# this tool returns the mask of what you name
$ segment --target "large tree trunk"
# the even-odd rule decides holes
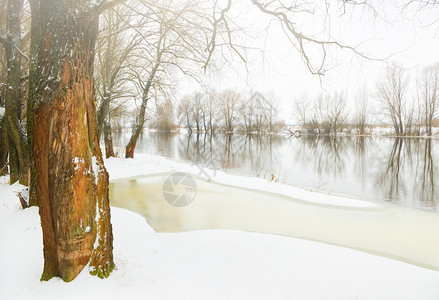
[[[7,41],[4,43],[8,69],[7,76],[5,99],[5,128],[7,135],[9,150],[9,162],[10,182],[11,184],[19,180],[23,184],[28,185],[28,169],[27,146],[25,137],[21,129],[20,121],[21,117],[21,61],[22,57],[18,49],[21,43],[21,22],[20,18],[23,2],[22,0],[9,0],[7,11]]]
[[[108,192],[108,174],[104,166],[96,128],[96,110],[94,104],[93,73],[93,61],[95,42],[97,34],[97,17],[92,15],[91,1],[48,0],[31,1],[32,9],[32,28],[29,106],[32,124],[29,130],[32,134],[32,147],[34,159],[36,193],[38,200],[43,233],[44,255],[44,269],[41,279],[46,280],[58,275],[65,281],[73,280],[89,262],[92,273],[101,277],[108,276],[114,267],[112,252],[112,233]]]

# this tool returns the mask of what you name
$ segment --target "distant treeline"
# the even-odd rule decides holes
[[[149,127],[162,131],[171,131],[179,127],[187,128],[190,133],[194,132],[199,133],[203,132],[208,133],[213,133],[217,132],[226,133],[240,132],[251,133],[278,133],[284,126],[284,122],[279,119],[278,114],[278,101],[272,96],[266,96],[258,92],[253,93],[248,95],[234,90],[229,89],[221,92],[196,92],[188,94],[181,98],[176,105],[171,101],[167,100],[157,104],[155,108],[149,112]]]
[[[305,95],[295,101],[294,106],[295,115],[303,129],[309,134],[334,134],[347,128],[352,129],[358,134],[368,134],[377,124],[392,125],[395,136],[410,136],[427,135],[431,136],[433,132],[432,128],[439,125],[437,117],[439,101],[439,65],[434,65],[424,70],[416,79],[416,87],[414,91],[409,90],[410,80],[405,70],[395,66],[388,67],[382,80],[378,82],[375,90],[371,93],[362,90],[355,98],[353,110],[349,111],[346,104],[346,95],[342,93],[337,93],[311,98]]]

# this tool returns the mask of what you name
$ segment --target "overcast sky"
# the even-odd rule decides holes
[[[385,62],[363,59],[351,51],[332,48],[328,53],[327,65],[329,69],[323,78],[311,74],[297,52],[286,37],[278,23],[272,22],[269,27],[269,18],[262,15],[257,9],[241,1],[230,14],[233,21],[248,29],[249,36],[235,35],[236,40],[263,51],[248,50],[247,64],[242,63],[235,55],[233,62],[214,74],[210,73],[206,77],[206,82],[217,89],[234,88],[240,90],[254,89],[267,93],[274,93],[281,103],[281,116],[287,120],[291,118],[293,101],[304,93],[315,95],[323,92],[346,91],[351,103],[358,89],[365,87],[372,95],[377,82],[386,66]],[[438,62],[439,44],[439,23],[434,23],[439,15],[439,8],[418,10],[413,6],[403,10],[391,1],[378,2],[375,7],[379,15],[366,7],[348,7],[345,14],[338,8],[331,8],[329,20],[324,27],[322,16],[318,12],[313,16],[306,15],[301,19],[294,20],[298,29],[304,34],[309,32],[313,35],[340,41],[344,44],[355,46],[361,44],[357,49],[373,58],[387,58],[387,61],[395,61],[410,70],[414,85],[416,73],[424,67]],[[318,61],[321,56],[317,53],[312,52],[314,60]]]

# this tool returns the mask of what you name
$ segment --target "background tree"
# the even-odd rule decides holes
[[[341,93],[336,93],[327,96],[327,108],[329,119],[331,129],[334,134],[339,131],[341,127],[345,122],[347,118],[346,101],[345,96]]]
[[[165,2],[161,8],[150,3],[142,10],[137,10],[138,14],[142,16],[141,23],[149,25],[143,27],[141,33],[143,41],[139,54],[139,62],[131,68],[136,84],[141,95],[140,106],[129,142],[126,148],[126,158],[133,158],[135,147],[146,120],[145,116],[148,101],[152,98],[152,94],[164,98],[172,97],[170,90],[175,82],[173,72],[179,71],[187,77],[197,78],[196,74],[191,71],[194,65],[202,65],[206,58],[204,51],[205,39],[206,31],[210,23],[206,10],[200,3],[189,1],[184,2],[176,1]]]
[[[354,126],[356,129],[357,133],[361,135],[365,134],[366,130],[366,126],[368,121],[369,110],[368,97],[367,93],[365,89],[361,89],[358,93],[355,100],[354,112],[353,121]]]
[[[301,124],[306,129],[308,133],[323,134],[328,134],[332,133],[334,134],[341,129],[341,126],[345,124],[347,117],[346,101],[344,94],[340,92],[326,95],[321,94],[315,98],[308,99],[306,95],[302,96],[302,99],[297,99],[294,105],[296,112],[296,116]]]
[[[318,131],[319,133],[330,134],[331,128],[331,117],[329,111],[329,104],[330,96],[325,96],[321,94],[316,98],[315,109],[316,110],[315,115],[316,122],[318,125]]]
[[[177,127],[174,123],[174,105],[172,99],[167,99],[156,104],[155,112],[153,112],[153,116],[152,127],[153,128],[161,132],[169,133]]]
[[[97,93],[97,101],[98,105],[97,114],[97,122],[98,136],[104,135],[106,158],[114,156],[111,131],[111,110],[119,107],[124,104],[132,95],[130,89],[127,85],[130,79],[127,75],[128,64],[132,53],[139,42],[139,38],[138,33],[130,34],[131,27],[127,25],[130,17],[126,7],[118,6],[116,8],[106,11],[100,18],[100,23],[102,28],[99,33],[96,50],[96,59],[95,86]]]
[[[21,88],[23,68],[22,67],[22,60],[28,58],[22,51],[24,44],[22,37],[22,30],[21,26],[23,19],[22,20],[23,0],[8,0],[6,7],[6,29],[5,33],[0,32],[0,43],[4,49],[4,54],[6,61],[6,68],[7,72],[5,85],[4,100],[5,108],[4,119],[2,128],[6,133],[8,149],[10,182],[12,184],[18,180],[22,183],[27,185],[29,180],[29,167],[26,136],[23,128],[22,111],[22,92]]]
[[[282,129],[284,125],[283,121],[279,120],[278,112],[279,108],[279,101],[273,96],[275,95],[269,95],[264,97],[265,101],[266,111],[266,125],[268,133],[277,133]]]
[[[205,118],[203,108],[203,104],[205,95],[199,92],[195,92],[191,98],[191,106],[190,104],[191,110],[191,118],[194,123],[195,128],[197,132],[197,134],[201,132],[201,129],[203,124],[203,120],[205,120]]]
[[[222,117],[224,123],[223,124],[224,131],[227,133],[232,133],[236,124],[238,117],[238,112],[239,106],[241,99],[241,95],[237,92],[229,89],[222,92],[218,95],[218,110]]]
[[[419,98],[421,103],[423,114],[423,118],[426,131],[426,134],[430,136],[432,135],[433,120],[437,116],[437,112],[439,104],[439,65],[435,65],[426,69],[423,71],[421,79],[418,84],[419,94]]]
[[[217,112],[217,97],[218,97],[216,92],[212,90],[206,93],[205,97],[203,97],[203,102],[202,107],[205,127],[205,131],[210,133],[210,135],[214,133],[216,128],[218,119]]]
[[[188,129],[189,133],[192,133],[192,112],[191,95],[187,93],[180,101],[178,107],[177,114],[180,120],[180,124],[185,124],[185,125]]]
[[[384,112],[385,116],[389,118],[394,128],[396,135],[404,135],[404,117],[406,106],[406,91],[408,82],[405,73],[401,68],[395,66],[391,66],[387,68],[385,76],[379,84],[378,83],[377,94],[378,100]]]
[[[243,101],[240,103],[239,112],[241,122],[245,132],[248,134],[252,132],[255,128],[254,122],[255,116],[255,106],[254,101],[249,101],[247,102]]]
[[[294,101],[293,109],[294,115],[298,121],[301,126],[306,130],[308,134],[314,133],[316,127],[313,121],[313,117],[315,108],[313,103],[309,97],[304,93],[302,96]]]

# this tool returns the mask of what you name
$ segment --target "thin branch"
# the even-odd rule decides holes
[[[218,27],[218,25],[222,22],[220,21],[225,21],[225,17],[226,13],[230,10],[232,4],[232,0],[228,0],[227,6],[223,9],[222,9],[220,13],[220,17],[216,20],[214,15],[214,18],[212,36],[205,50],[209,52],[206,62],[202,68],[206,71],[208,65],[216,46],[216,38]]]
[[[105,11],[114,7],[127,1],[128,0],[111,0],[109,1],[105,1],[99,4],[96,8],[96,13],[99,14],[103,13]]]
[[[99,16],[101,14],[107,10],[115,7],[118,5],[123,3],[127,1],[128,0],[111,0],[109,1],[104,1],[94,7],[90,16],[89,15],[89,20],[93,20]]]
[[[21,56],[23,56],[28,62],[29,60],[28,56],[23,53],[20,49],[20,48],[15,45],[11,40],[2,34],[0,34],[0,44],[2,44],[5,48],[9,46],[13,46],[18,52]]]
[[[335,46],[341,49],[348,49],[352,51],[361,57],[371,60],[381,61],[382,59],[371,58],[360,52],[354,47],[343,44],[337,41],[327,41],[319,40],[303,34],[297,31],[294,27],[292,22],[288,18],[287,13],[277,10],[269,10],[266,5],[261,4],[258,0],[251,0],[252,4],[256,6],[262,13],[276,17],[286,29],[290,33],[292,34],[298,43],[297,48],[304,59],[308,69],[312,74],[321,76],[325,74],[323,68],[326,57],[326,52],[325,45]],[[320,46],[322,50],[323,54],[323,60],[318,69],[313,68],[311,61],[307,54],[307,52],[304,47],[304,41],[313,43]]]
[[[12,45],[18,52],[18,53],[26,59],[26,61],[29,61],[29,57],[24,54],[15,44],[16,43],[12,43]]]

